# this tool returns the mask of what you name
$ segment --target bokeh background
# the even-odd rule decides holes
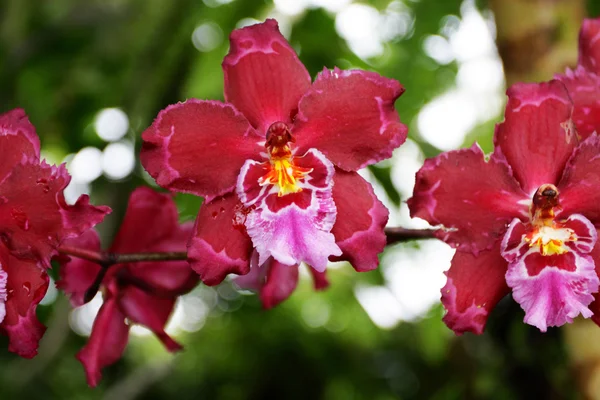
[[[424,221],[410,221],[405,201],[411,195],[415,173],[425,158],[478,141],[486,152],[491,150],[493,127],[502,117],[506,84],[519,80],[548,79],[576,61],[578,28],[584,15],[600,15],[600,2],[593,0],[373,0],[0,0],[0,112],[23,106],[41,136],[43,157],[54,163],[66,162],[73,179],[66,196],[72,200],[88,192],[96,204],[108,204],[115,210],[99,228],[107,246],[121,219],[130,192],[138,185],[155,185],[139,164],[140,134],[166,105],[189,98],[223,99],[221,62],[227,51],[230,30],[274,17],[313,77],[324,67],[369,69],[399,80],[407,91],[396,103],[402,119],[410,128],[410,139],[388,160],[363,172],[390,209],[390,226],[425,227]],[[135,327],[123,360],[106,370],[99,388],[88,389],[82,367],[73,357],[86,341],[102,297],[75,311],[52,285],[37,313],[48,328],[35,360],[22,360],[7,351],[7,338],[0,338],[0,399],[319,399],[575,399],[594,395],[593,371],[597,365],[580,354],[581,343],[587,349],[600,346],[600,337],[587,329],[550,329],[546,335],[522,323],[523,313],[510,297],[503,300],[492,314],[485,335],[457,337],[441,323],[440,292],[453,250],[441,242],[431,240],[393,245],[383,253],[379,271],[357,274],[345,263],[332,264],[329,275],[331,286],[326,292],[315,293],[306,274],[294,296],[272,311],[263,311],[256,296],[238,291],[229,281],[212,288],[201,286],[181,299],[168,329],[186,347],[182,353],[170,355],[147,330]],[[193,196],[177,195],[182,220],[193,220],[201,201]]]

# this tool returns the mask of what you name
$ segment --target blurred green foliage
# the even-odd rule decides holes
[[[576,391],[558,329],[544,335],[522,323],[522,313],[511,299],[505,299],[491,317],[485,336],[456,337],[441,322],[441,308],[436,307],[426,319],[384,331],[374,325],[357,302],[353,290],[357,282],[381,282],[379,271],[356,275],[348,266],[331,272],[331,289],[317,294],[305,281],[288,302],[270,312],[263,311],[256,297],[234,295],[226,282],[219,289],[199,288],[196,294],[213,299],[213,306],[202,330],[178,336],[186,351],[174,356],[166,353],[154,338],[132,338],[124,359],[104,371],[103,383],[95,390],[87,388],[82,367],[73,357],[87,340],[71,332],[68,322],[70,308],[62,294],[52,305],[39,307],[40,317],[49,328],[37,359],[22,360],[4,350],[0,350],[0,399],[131,399],[381,399],[513,399],[520,398],[551,399],[576,398]],[[120,107],[131,120],[127,137],[139,146],[141,133],[164,106],[189,98],[222,99],[222,75],[220,64],[229,47],[225,39],[216,49],[202,53],[192,46],[191,34],[198,24],[212,20],[226,36],[243,18],[265,19],[274,5],[270,1],[237,0],[222,5],[206,0],[1,0],[0,5],[0,110],[24,107],[37,129],[44,149],[57,160],[86,146],[105,146],[92,129],[95,114],[104,107]],[[416,133],[416,115],[424,104],[454,85],[457,64],[439,65],[423,52],[423,38],[439,33],[444,16],[460,14],[461,0],[411,0],[404,3],[415,18],[412,32],[404,38],[385,43],[385,55],[367,62],[354,55],[336,31],[334,15],[322,9],[311,9],[293,19],[290,41],[313,76],[325,66],[355,67],[372,70],[401,81],[407,90],[396,104],[403,121]],[[102,178],[92,184],[94,203],[110,205],[116,210],[101,227],[104,238],[110,238],[120,220],[129,194],[135,186],[150,183],[139,164],[133,177],[116,183]],[[389,164],[371,170],[397,206],[403,200],[391,182]],[[466,139],[469,143],[476,139],[489,151],[494,120],[477,127]],[[193,196],[177,196],[183,220],[193,220],[201,201]],[[327,309],[330,317],[324,326],[311,327],[302,315],[312,309]],[[428,157],[440,151],[411,134]],[[380,9],[386,9],[390,0],[369,2]],[[600,12],[597,2],[590,1],[590,11]],[[6,349],[6,339],[1,338],[0,349]]]

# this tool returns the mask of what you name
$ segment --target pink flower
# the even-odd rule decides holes
[[[406,131],[394,108],[394,101],[404,92],[400,83],[371,72],[359,71],[323,70],[312,85],[307,71],[279,31],[276,21],[268,20],[263,23],[237,30],[231,34],[231,48],[223,63],[226,103],[193,99],[166,108],[143,134],[142,163],[161,186],[176,191],[192,193],[207,198],[199,212],[188,253],[193,267],[207,285],[219,284],[228,273],[245,274],[249,272],[251,256],[255,248],[258,254],[257,267],[271,261],[293,269],[303,261],[319,272],[324,272],[328,260],[349,260],[358,271],[375,269],[378,263],[377,254],[383,250],[385,243],[384,227],[389,213],[375,196],[370,185],[354,171],[391,156],[392,150],[405,141]]]
[[[585,139],[594,132],[600,133],[600,18],[595,19],[585,19],[579,35],[579,57],[578,64],[575,70],[568,69],[564,75],[555,75],[560,80],[566,85],[574,104],[573,120],[580,136]]]
[[[447,284],[442,290],[442,302],[447,311],[443,321],[457,333],[469,331],[479,334],[483,331],[489,313],[501,298],[512,290],[513,297],[525,311],[524,321],[544,331],[550,326],[560,326],[580,314],[587,318],[599,313],[599,303],[592,303],[600,283],[595,267],[600,264],[600,250],[597,245],[597,226],[600,221],[600,138],[595,134],[580,142],[571,120],[573,105],[564,85],[558,81],[539,84],[516,84],[509,89],[504,123],[497,125],[494,138],[495,148],[488,160],[476,144],[471,148],[444,153],[433,159],[429,159],[418,173],[413,197],[408,201],[412,216],[422,218],[435,225],[442,225],[438,237],[457,249],[449,271]]]
[[[74,237],[101,221],[110,210],[108,207],[92,207],[87,196],[81,196],[75,205],[68,205],[62,192],[71,179],[64,165],[52,166],[40,160],[40,142],[23,109],[16,109],[0,115],[0,211],[0,292],[0,330],[9,336],[9,350],[29,359],[37,354],[38,342],[46,329],[37,319],[35,312],[37,305],[44,296],[48,286],[48,277],[45,271],[50,265],[50,258],[57,253],[57,248],[64,239]]]
[[[84,365],[89,386],[96,386],[101,378],[101,369],[117,361],[121,356],[127,343],[130,323],[140,324],[152,330],[170,352],[178,350],[182,347],[166,334],[164,328],[178,297],[196,286],[199,278],[184,260],[163,262],[140,262],[110,266],[102,282],[103,304],[95,320],[89,342],[76,356]],[[116,253],[160,252],[183,251],[192,230],[192,224],[179,225],[177,208],[169,195],[158,193],[149,188],[139,187],[132,193],[122,225],[109,251]],[[56,285],[71,296],[71,301],[74,306],[82,305],[85,292],[91,286],[102,269],[99,265],[82,259],[74,258],[64,264],[60,271],[61,279]],[[67,241],[67,245],[98,251],[100,247],[99,237],[93,229],[78,237]]]

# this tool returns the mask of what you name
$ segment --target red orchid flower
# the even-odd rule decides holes
[[[35,129],[22,109],[16,109],[0,115],[0,153],[2,161],[0,165],[0,247],[0,331],[9,336],[9,350],[29,359],[37,354],[38,343],[46,328],[37,320],[35,309],[45,294],[48,286],[48,277],[45,271],[50,265],[50,258],[57,253],[57,248],[64,239],[75,237],[101,221],[110,210],[108,207],[95,207],[90,205],[88,196],[81,196],[74,205],[67,205],[63,191],[71,179],[64,165],[52,166],[40,160],[40,144]]]
[[[575,70],[568,69],[564,75],[559,74],[555,78],[560,80],[565,84],[574,103],[573,119],[580,137],[585,138],[594,132],[600,133],[600,18],[595,19],[585,19],[581,28],[579,38],[579,57],[578,64]]]
[[[359,272],[374,269],[378,264],[377,254],[383,250],[385,243],[384,227],[389,213],[375,196],[370,185],[354,171],[391,156],[392,150],[404,142],[407,129],[400,121],[393,104],[404,90],[399,83],[371,72],[359,71],[323,70],[312,84],[308,73],[293,50],[280,33],[275,19],[232,32],[230,50],[223,62],[226,103],[194,99],[170,106],[160,113],[150,128],[143,133],[142,164],[161,186],[175,191],[192,193],[207,198],[199,212],[188,253],[193,267],[207,285],[219,284],[228,273],[245,274],[249,272],[251,255],[255,249],[258,254],[257,267],[271,261],[295,269],[300,262],[305,262],[319,272],[324,272],[328,260],[349,260]]]
[[[483,331],[489,313],[501,298],[512,290],[513,297],[525,311],[525,322],[545,331],[548,326],[559,326],[580,315],[600,321],[599,305],[597,300],[599,282],[597,270],[600,260],[596,228],[600,223],[600,140],[595,134],[580,142],[572,123],[573,105],[564,85],[557,80],[540,84],[516,84],[509,89],[504,123],[497,125],[494,138],[495,148],[488,160],[476,144],[471,148],[444,153],[427,161],[418,173],[413,197],[408,201],[412,216],[422,218],[435,225],[442,225],[438,237],[457,249],[449,271],[447,284],[442,290],[442,303],[447,311],[444,322],[457,333],[469,331],[479,334]]]
[[[170,262],[140,262],[110,266],[102,282],[103,304],[95,320],[89,342],[76,356],[84,365],[89,386],[96,386],[101,378],[101,369],[117,361],[121,356],[127,343],[130,323],[140,324],[152,330],[170,352],[178,350],[182,347],[164,332],[164,327],[174,307],[177,297],[189,291],[198,284],[198,277],[185,261]],[[192,230],[192,223],[179,225],[177,208],[170,195],[158,193],[149,188],[139,187],[132,193],[122,225],[109,251],[119,253],[183,251]],[[66,262],[60,270],[61,280],[56,285],[71,296],[73,306],[82,306],[85,293],[95,280],[102,268],[97,264],[77,257]],[[93,229],[76,238],[66,241],[68,245],[95,251],[100,251],[99,237]]]

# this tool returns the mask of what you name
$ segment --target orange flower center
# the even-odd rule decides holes
[[[526,235],[525,239],[531,247],[537,246],[541,255],[545,256],[558,255],[568,252],[569,250],[565,243],[577,240],[577,236],[572,229],[564,227],[561,223],[555,220],[555,210],[560,209],[557,188],[551,184],[545,184],[539,188],[533,198],[531,211],[533,229]]]
[[[260,186],[269,185],[277,185],[279,197],[292,193],[296,193],[302,191],[299,182],[305,179],[306,175],[312,172],[313,168],[305,168],[295,165],[290,146],[295,140],[286,124],[282,122],[276,122],[270,126],[267,132],[265,147],[267,148],[269,156],[269,162],[265,167],[268,172],[259,179]]]

